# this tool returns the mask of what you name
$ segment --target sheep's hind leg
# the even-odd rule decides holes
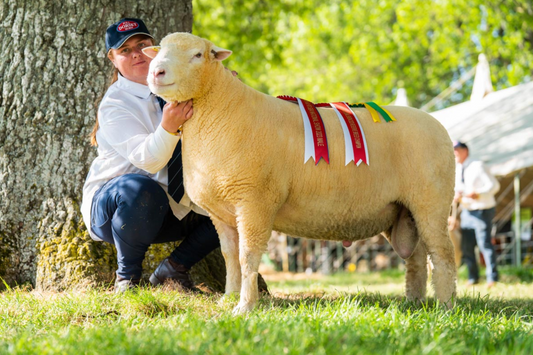
[[[267,215],[264,210],[257,213],[250,213],[245,216],[240,215],[238,219],[239,243],[239,256],[241,267],[242,281],[240,301],[233,311],[234,314],[242,314],[250,312],[255,306],[259,298],[258,287],[258,270],[262,254],[266,251],[268,241],[272,232],[270,220],[271,216]]]
[[[225,295],[228,296],[235,293],[239,293],[241,288],[241,267],[239,261],[239,237],[236,228],[230,226],[216,219],[212,218],[214,224],[219,235],[221,247],[221,251],[225,260],[226,270],[226,274]]]
[[[453,300],[456,295],[456,270],[454,256],[454,248],[447,229],[448,205],[440,211],[434,210],[429,213],[413,213],[417,223],[417,227],[421,240],[424,244],[433,264],[432,281],[436,299],[450,309],[453,305]]]
[[[406,297],[410,300],[418,300],[423,301],[426,296],[428,272],[427,263],[428,263],[427,252],[423,242],[420,240],[412,255],[406,260]]]
[[[419,241],[411,256],[406,259],[404,259],[406,263],[406,276],[405,280],[406,284],[406,296],[408,300],[424,300],[426,295],[427,287],[427,251],[422,241]],[[391,230],[382,233],[388,241],[392,244],[391,237],[392,231]]]

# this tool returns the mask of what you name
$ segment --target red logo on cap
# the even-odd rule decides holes
[[[131,21],[124,21],[119,25],[117,29],[119,32],[123,32],[128,31],[135,29],[139,27],[139,25],[137,22]]]

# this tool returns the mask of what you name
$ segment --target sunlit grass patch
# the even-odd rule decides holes
[[[91,289],[58,293],[37,292],[17,288],[0,293],[0,353],[23,354],[287,354],[525,354],[533,352],[533,297],[515,297],[517,287],[533,296],[533,286],[525,282],[514,284],[501,284],[485,293],[477,292],[483,288],[461,288],[453,310],[446,310],[430,298],[424,303],[406,301],[403,295],[403,272],[386,272],[361,275],[336,275],[332,277],[313,277],[312,281],[296,280],[270,282],[271,296],[262,296],[255,311],[245,316],[232,316],[231,311],[239,298],[228,298],[222,302],[220,294],[191,294],[169,289],[144,288],[118,296],[106,289]],[[390,284],[397,285],[398,292],[384,293],[378,289]],[[361,277],[354,283],[365,286],[358,289],[351,288],[355,277]],[[370,292],[366,287],[376,287]]]

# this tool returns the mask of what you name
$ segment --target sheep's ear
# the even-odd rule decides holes
[[[211,49],[210,55],[212,59],[220,61],[222,61],[229,57],[232,53],[232,51],[218,47],[214,45],[213,45]]]
[[[146,47],[142,49],[143,53],[147,56],[151,58],[154,58],[160,50],[162,48],[159,46],[149,46],[151,47]]]

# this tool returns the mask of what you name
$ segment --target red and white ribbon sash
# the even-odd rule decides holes
[[[299,98],[296,99],[299,105],[303,119],[305,136],[305,141],[304,164],[312,157],[315,162],[316,166],[322,158],[329,164],[329,157],[327,141],[325,127],[321,117],[317,109],[313,103]]]
[[[358,166],[362,163],[369,165],[369,159],[366,141],[363,129],[357,117],[346,102],[335,102],[330,104],[336,113],[343,129],[345,145],[345,165],[348,165],[352,160]]]

